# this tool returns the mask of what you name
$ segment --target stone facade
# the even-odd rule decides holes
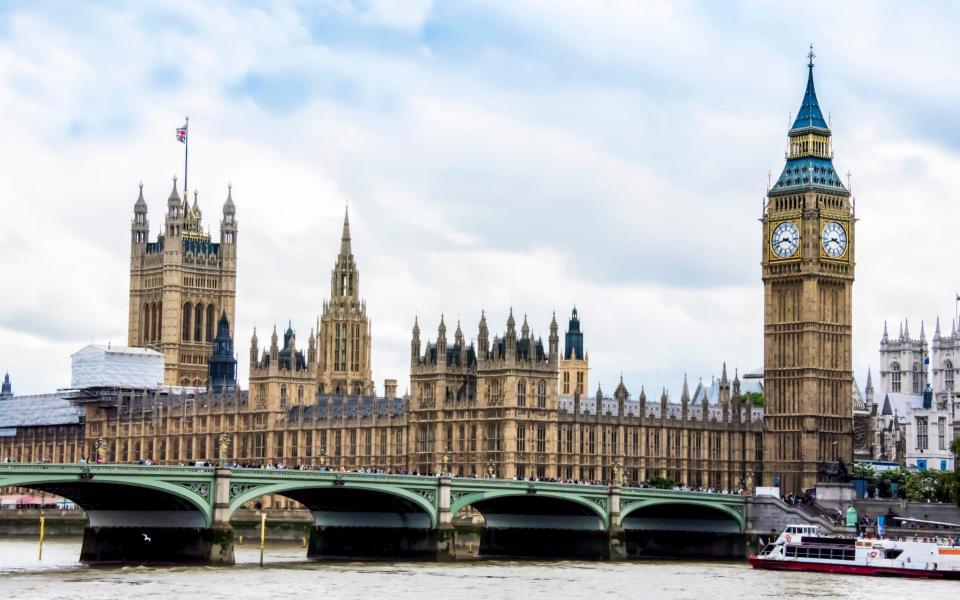
[[[833,168],[830,130],[820,110],[814,88],[812,51],[806,90],[799,114],[789,133],[789,147],[785,168],[769,191],[762,219],[762,277],[764,284],[764,307],[765,455],[763,484],[777,484],[788,492],[814,487],[821,463],[853,462],[852,352],[852,287],[854,278],[855,218],[850,194]]]
[[[134,217],[131,228],[131,246],[128,345],[153,348],[163,353],[165,365],[164,385],[200,386],[206,383],[209,358],[213,351],[217,320],[225,312],[230,324],[235,322],[237,220],[231,189],[224,204],[219,243],[212,242],[209,234],[203,231],[202,215],[195,192],[192,206],[185,191],[181,199],[174,180],[173,189],[168,199],[164,228],[153,243],[149,241],[150,232],[142,186],[134,208]]]

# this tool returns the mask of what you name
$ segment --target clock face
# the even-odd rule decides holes
[[[832,221],[826,223],[823,228],[822,237],[822,246],[825,253],[832,258],[839,258],[845,254],[847,243],[846,231],[840,223]]]
[[[787,220],[777,225],[771,237],[771,246],[774,252],[778,257],[785,258],[793,256],[796,252],[799,246],[800,234],[796,224]]]

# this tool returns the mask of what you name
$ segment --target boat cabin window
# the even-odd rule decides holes
[[[788,557],[825,560],[838,560],[853,561],[855,558],[855,551],[853,547],[830,547],[808,546],[786,546],[784,555]]]
[[[894,559],[898,557],[902,554],[903,550],[901,549],[887,549],[885,553],[884,557],[888,559]]]

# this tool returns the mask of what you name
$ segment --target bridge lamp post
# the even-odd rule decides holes
[[[617,458],[614,462],[612,467],[613,483],[619,486],[623,484],[623,479],[624,471],[620,461]]]
[[[326,453],[325,451],[321,451],[319,458],[321,470],[325,469],[326,467]]]
[[[96,440],[94,445],[96,456],[96,463],[100,464],[104,463],[104,454],[105,442],[104,438],[101,437]]]
[[[444,475],[449,475],[449,465],[451,458],[451,453],[448,447],[442,454],[441,460],[442,460],[441,476]]]
[[[217,444],[218,442],[218,461],[220,467],[224,467],[227,462],[228,456],[227,452],[230,441],[229,436],[222,432],[218,437]]]
[[[491,457],[487,462],[487,470],[488,478],[493,478],[495,471],[496,463]]]

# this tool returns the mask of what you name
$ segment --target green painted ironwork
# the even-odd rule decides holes
[[[605,528],[610,528],[614,494],[619,494],[620,519],[646,507],[665,504],[677,506],[680,512],[686,506],[702,506],[711,508],[735,521],[740,531],[745,531],[745,514],[746,498],[742,496],[659,489],[545,482],[534,482],[497,479],[452,478],[448,480],[450,488],[450,514],[455,514],[464,507],[492,499],[532,495],[569,501],[586,508],[600,519]],[[0,467],[0,487],[42,488],[51,485],[83,481],[85,486],[106,483],[141,487],[172,495],[187,501],[201,512],[209,527],[213,522],[217,485],[216,470],[210,467],[149,466],[118,464],[103,465],[3,463]],[[440,515],[441,478],[422,476],[319,471],[250,469],[232,469],[229,475],[228,498],[220,499],[221,504],[228,504],[227,517],[248,502],[265,495],[333,486],[344,486],[392,495],[408,500],[429,516],[432,526],[437,527]]]

